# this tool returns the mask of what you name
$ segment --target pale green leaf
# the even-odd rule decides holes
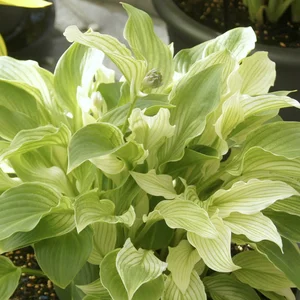
[[[131,171],[130,173],[131,175],[140,187],[147,193],[151,195],[158,196],[162,196],[167,199],[172,199],[176,197],[177,195],[173,185],[172,178],[171,176],[163,174],[156,174],[156,171],[153,169],[146,174],[139,173]]]
[[[171,104],[176,105],[171,111],[170,124],[175,125],[175,132],[173,136],[167,140],[165,144],[158,151],[159,162],[163,164],[169,161],[178,161],[184,154],[184,148],[192,139],[200,135],[203,131],[206,125],[206,117],[215,109],[219,102],[220,98],[220,94],[222,70],[222,66],[217,65],[209,68],[191,77],[186,75],[171,92],[170,97]],[[185,102],[181,100],[185,98]]]
[[[54,166],[48,167],[44,160],[45,159],[42,154],[36,151],[32,151],[19,155],[15,155],[10,158],[10,162],[15,172],[20,179],[25,182],[31,182],[40,181],[49,185],[53,188],[64,194],[68,196],[74,196],[74,190],[64,171],[60,167]]]
[[[272,292],[268,291],[259,290],[260,292],[261,293],[269,299],[272,300],[296,300],[294,292],[289,288],[285,289],[277,290],[276,292]]]
[[[269,207],[270,208],[275,211],[280,211],[288,213],[288,214],[300,216],[300,197],[298,196],[292,196],[292,197],[285,199],[282,201],[280,201],[276,202]]]
[[[37,124],[30,118],[26,115],[22,113],[15,111],[11,111],[4,106],[0,106],[0,137],[7,140],[11,141],[15,136],[17,133],[23,129],[31,129],[37,126]]]
[[[80,87],[85,90],[87,95],[88,94],[93,82],[93,78],[96,72],[101,66],[104,56],[102,52],[96,49],[89,48],[79,44],[74,43],[61,57],[56,66],[54,77],[54,86],[59,96],[59,102],[62,107],[72,113],[73,116],[80,125],[81,113],[77,100],[77,88]]]
[[[42,8],[51,5],[52,3],[48,1],[38,0],[24,0],[18,3],[18,2],[11,0],[1,0],[1,5],[5,5],[21,7],[32,8]]]
[[[21,268],[16,267],[9,259],[3,256],[0,256],[0,291],[1,299],[4,300],[9,300],[13,293],[17,287],[21,276]]]
[[[79,234],[74,230],[64,235],[44,240],[39,242],[34,245],[35,252],[38,263],[42,270],[52,282],[62,288],[65,288],[74,278],[86,262],[92,249],[92,230],[86,229]]]
[[[0,34],[0,56],[6,56],[7,54],[7,49],[3,38]]]
[[[173,66],[172,53],[167,45],[164,44],[155,33],[153,29],[153,24],[152,20],[148,14],[142,11],[137,9],[130,5],[123,3],[123,6],[127,12],[129,17],[124,30],[124,35],[136,57],[140,59],[145,59],[147,62],[147,70],[157,69],[161,73],[163,82],[162,83],[162,87],[158,90],[161,90],[168,86],[173,76]]]
[[[196,263],[201,259],[196,249],[195,249],[189,244],[187,240],[182,240],[177,246],[173,248],[169,247],[169,253],[166,261],[168,265],[168,270],[171,272],[173,281],[182,293],[185,294],[190,284],[191,275]]]
[[[267,241],[263,241],[256,244],[257,249],[262,253],[275,265],[277,269],[281,270],[289,280],[291,280],[294,284],[298,289],[300,288],[300,252],[297,244],[295,244],[288,240],[282,237],[283,245],[283,252],[281,252],[279,248],[271,242]],[[279,287],[278,285],[277,291]],[[266,290],[266,288],[263,289]]]
[[[69,155],[68,172],[70,172],[84,162],[92,158],[94,158],[112,153],[118,147],[124,144],[122,132],[116,127],[107,123],[95,123],[86,126],[77,131],[72,137],[69,146]]]
[[[35,228],[27,232],[18,232],[7,238],[0,241],[0,253],[11,251],[25,247],[48,238],[50,238],[66,234],[71,231],[75,228],[74,213],[73,209],[59,209],[42,218]]]
[[[50,212],[52,208],[56,207],[59,203],[61,197],[59,193],[47,185],[40,183],[25,183],[9,189],[0,196],[0,240],[4,239],[17,232],[26,232],[31,230],[38,224],[42,217]]]
[[[93,248],[88,261],[93,264],[98,265],[99,265],[106,254],[115,249],[117,238],[117,229],[115,224],[111,224],[104,222],[98,222],[93,224],[92,223],[93,233]]]
[[[189,285],[185,293],[182,293],[175,283],[172,277],[172,275],[169,275],[165,282],[165,288],[164,293],[162,297],[162,300],[206,300],[207,298],[205,291],[205,288],[196,271],[192,271],[191,277]]]
[[[93,282],[86,285],[77,285],[78,288],[83,291],[86,295],[91,296],[95,296],[96,299],[105,300],[110,300],[111,298],[108,292],[103,286],[101,283],[100,279],[98,279]]]
[[[211,219],[218,233],[217,237],[213,239],[206,238],[191,232],[188,232],[187,235],[188,240],[197,250],[200,256],[208,267],[216,271],[221,272],[231,272],[240,268],[239,266],[233,263],[231,256],[231,231],[216,214]]]
[[[268,52],[257,52],[252,55],[243,59],[242,63],[239,69],[239,72],[243,79],[241,91],[242,94],[247,94],[253,96],[268,93],[270,87],[274,85],[276,74],[275,63],[268,58]]]
[[[119,69],[124,76],[127,82],[130,83],[130,90],[133,97],[136,96],[141,86],[143,80],[146,74],[146,62],[143,60],[138,60],[132,57],[130,50],[126,48],[127,47],[114,38],[110,36],[90,31],[82,34],[76,26],[70,26],[65,30],[64,34],[69,42],[76,42],[81,44],[87,46],[101,50],[106,55],[110,58]]]
[[[93,184],[96,177],[96,168],[91,162],[87,161],[82,164],[73,170],[71,174],[77,179],[76,183],[76,187],[79,193],[82,194],[90,190]]]
[[[17,154],[21,154],[45,146],[56,145],[65,146],[68,144],[70,137],[70,130],[63,123],[59,129],[51,125],[43,126],[32,129],[24,130],[20,131],[14,138],[11,142],[9,146],[5,150],[0,152],[0,161],[4,159],[12,156]]]
[[[130,227],[133,223],[135,219],[135,215],[134,208],[130,206],[129,210],[123,214],[119,216],[115,216],[115,205],[112,201],[104,199],[100,200],[96,190],[93,190],[77,197],[75,203],[75,216],[76,226],[79,233],[86,227],[90,224],[98,222],[104,222],[112,224],[122,223]]]
[[[242,268],[233,272],[237,279],[249,285],[254,288],[269,291],[275,291],[279,289],[287,288],[293,286],[292,282],[288,280],[284,273],[278,269],[263,255],[256,251],[245,251],[247,252],[242,252],[233,257],[233,262],[238,265]],[[280,253],[280,249],[275,245],[279,251]]]
[[[4,172],[3,172],[0,167],[0,192],[2,192],[11,188],[19,185],[20,183],[21,185],[21,180],[20,180],[17,178],[11,178]]]
[[[217,274],[219,275],[206,277],[203,280],[205,286],[212,299],[215,300],[260,300],[260,298],[252,288],[248,285],[241,282],[237,280],[233,277],[228,275],[222,274]]]
[[[129,128],[132,133],[126,140],[133,140],[143,145],[146,150],[149,150],[149,155],[147,160],[149,169],[154,166],[157,159],[157,155],[156,150],[164,143],[166,139],[171,137],[174,133],[175,129],[175,126],[171,126],[169,122],[170,114],[169,110],[165,108],[161,108],[157,114],[153,116],[146,116],[144,111],[140,109],[136,108],[132,112],[129,119]]]
[[[230,228],[233,233],[238,235],[240,234],[245,236],[252,241],[257,242],[264,240],[268,240],[273,242],[277,244],[282,249],[282,241],[280,235],[277,230],[274,224],[270,219],[259,212],[259,213],[248,215],[237,213],[231,213],[228,217],[224,218],[224,223]]]
[[[162,275],[153,280],[147,282],[142,285],[137,291],[132,298],[128,298],[127,292],[121,279],[116,266],[116,262],[117,256],[120,251],[121,250],[117,249],[108,254],[103,260],[100,266],[100,278],[103,285],[107,289],[114,300],[122,300],[126,299],[139,300],[141,299],[146,300],[159,300],[164,289],[164,284]],[[144,249],[140,251],[145,251]]]
[[[231,188],[227,190],[221,189],[219,190],[210,197],[206,204],[210,211],[216,208],[219,210],[219,214],[221,218],[228,217],[233,212],[240,212],[238,213],[249,215],[257,213],[279,200],[287,198],[293,195],[298,195],[298,192],[290,186],[283,182],[279,181],[263,180],[252,179],[247,182],[240,181],[233,184]]]
[[[187,231],[209,239],[216,238],[218,234],[214,225],[209,218],[208,214],[205,210],[195,203],[191,201],[181,200],[160,201],[153,211],[146,217],[144,217],[144,221],[147,221],[146,226],[148,226],[159,220],[164,219],[167,224],[170,228],[181,228]]]
[[[192,65],[197,61],[202,59],[210,55],[219,51],[226,50],[230,51],[233,57],[238,61],[246,57],[249,52],[255,47],[256,37],[255,33],[251,27],[245,28],[237,28],[230,30],[214,39],[210,40],[206,42],[189,49],[185,49],[180,51],[175,57],[176,70],[180,72],[187,72]]]

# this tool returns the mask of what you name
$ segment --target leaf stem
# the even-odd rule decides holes
[[[129,124],[129,121],[128,120],[131,114],[133,109],[135,106],[137,99],[138,99],[137,96],[135,96],[130,107],[126,116],[125,123],[123,125],[122,129],[122,133],[125,134]]]
[[[22,267],[21,270],[22,273],[26,273],[27,274],[36,276],[41,277],[48,277],[40,270],[36,270],[25,267]]]

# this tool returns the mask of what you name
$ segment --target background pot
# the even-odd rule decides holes
[[[9,55],[14,56],[18,54],[21,51],[30,47],[34,47],[44,41],[51,31],[52,31],[55,17],[55,9],[53,5],[43,8],[25,8],[1,5],[0,14],[0,34],[3,35],[5,41],[8,49]]]
[[[171,0],[152,0],[155,7],[158,13],[167,24],[168,32],[171,41],[174,42],[175,52],[177,52],[182,49],[192,47],[210,39],[217,37],[220,33],[212,29],[197,22],[187,15]],[[277,75],[274,90],[293,90],[298,89],[298,92],[290,94],[290,96],[300,101],[300,49],[288,48],[283,48],[260,44],[256,44],[256,51],[265,51],[269,52],[269,56],[276,64]],[[286,108],[279,113],[285,120],[300,121],[300,110],[293,108]]]

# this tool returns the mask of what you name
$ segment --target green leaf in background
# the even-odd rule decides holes
[[[268,58],[268,52],[257,52],[242,60],[242,63],[239,69],[239,73],[243,79],[242,84],[241,93],[253,96],[268,93],[270,87],[274,85],[276,74],[275,63]]]
[[[3,192],[13,187],[17,186],[21,184],[21,181],[19,179],[15,178],[14,179],[9,177],[7,174],[0,169],[0,192]]]
[[[298,245],[293,243],[286,238],[282,237],[283,245],[283,252],[281,252],[279,248],[271,242],[267,241],[263,241],[256,244],[258,251],[264,254],[276,267],[278,269],[284,272],[285,276],[294,283],[299,290],[300,288],[300,253],[298,247]]]
[[[201,259],[196,249],[191,246],[187,240],[182,240],[177,246],[173,248],[169,247],[169,253],[166,261],[168,265],[168,270],[171,272],[173,281],[181,292],[184,295],[190,285],[190,281],[193,270],[197,262]]]
[[[101,262],[105,255],[114,250],[116,246],[117,236],[117,232],[116,225],[103,222],[99,222],[92,224],[93,232],[93,247],[92,251],[88,260],[91,264],[100,265]]]
[[[274,292],[259,290],[259,292],[269,299],[272,300],[295,300],[295,295],[293,291],[291,289],[287,288],[286,289],[282,289],[275,292]]]
[[[206,211],[194,202],[183,200],[168,200],[166,201],[162,201],[158,203],[153,211],[149,213],[149,215],[144,217],[144,221],[146,222],[146,226],[150,226],[154,223],[162,219],[164,219],[168,226],[173,229],[177,228],[181,228],[189,232],[196,234],[203,237],[210,238],[215,238],[218,234],[215,227],[211,221]]]
[[[124,35],[136,57],[141,60],[146,59],[148,71],[153,69],[157,69],[161,73],[163,82],[162,83],[162,87],[158,90],[162,90],[167,87],[172,79],[174,70],[173,64],[172,53],[167,45],[162,42],[155,33],[153,29],[153,24],[152,20],[148,14],[142,11],[137,9],[130,5],[123,3],[123,6],[127,12],[129,17],[124,30]]]
[[[234,271],[234,274],[238,280],[249,285],[254,288],[269,291],[274,291],[285,288],[292,287],[293,283],[289,280],[283,272],[278,269],[262,254],[256,251],[245,251],[247,252],[242,252],[233,257],[233,262],[241,267],[241,269]],[[270,242],[266,242],[272,245],[272,248],[276,247],[281,254],[280,249],[274,244]]]
[[[203,281],[206,288],[213,300],[260,300],[260,297],[256,294],[255,290],[248,285],[241,282],[237,280],[233,277],[228,275],[223,274],[219,274],[215,276],[209,276],[204,278]]]
[[[70,137],[70,132],[66,125],[62,124],[60,128],[57,128],[51,125],[43,126],[32,129],[24,130],[20,131],[14,138],[11,142],[9,147],[4,150],[0,152],[0,161],[6,158],[8,158],[14,155],[19,154],[25,153],[32,150],[37,149],[44,146],[56,145],[65,146],[68,144]]]
[[[90,31],[85,33],[81,33],[77,27],[73,25],[66,28],[64,34],[69,42],[76,42],[81,44],[87,46],[98,49],[105,53],[106,56],[110,58],[113,62],[119,69],[124,76],[126,80],[130,85],[131,97],[135,97],[138,93],[141,87],[142,82],[145,76],[147,71],[146,66],[146,62],[143,60],[138,60],[132,57],[129,49],[127,49],[125,45],[120,43],[118,40],[110,36]]]
[[[230,189],[226,190],[221,189],[211,196],[206,204],[212,212],[216,207],[219,211],[219,216],[223,218],[228,216],[233,212],[237,212],[249,215],[257,213],[269,206],[278,200],[281,200],[289,197],[293,195],[298,195],[298,192],[290,186],[283,182],[277,181],[252,179],[247,182],[243,182],[241,181],[234,184]]]
[[[172,177],[168,175],[160,174],[158,175],[154,169],[152,169],[146,174],[139,173],[131,171],[130,173],[131,175],[140,187],[147,193],[151,195],[158,196],[162,196],[167,199],[174,199],[177,195],[173,185],[172,178]]]
[[[185,49],[180,51],[175,57],[176,70],[180,72],[187,72],[192,65],[198,61],[210,55],[219,51],[227,50],[231,52],[233,57],[238,61],[246,57],[251,50],[255,47],[256,36],[251,26],[246,28],[237,28],[230,30],[216,38],[201,44],[189,49]]]
[[[69,155],[68,172],[70,172],[81,164],[89,159],[112,153],[118,147],[125,143],[123,141],[123,136],[121,132],[118,128],[107,123],[94,123],[86,126],[77,131],[72,137],[69,146]]]
[[[216,271],[221,272],[231,272],[240,268],[238,264],[233,263],[231,256],[231,231],[216,214],[210,219],[218,232],[218,236],[213,238],[206,238],[191,232],[187,232],[187,237],[190,244],[196,248],[200,256],[208,267]]]
[[[61,197],[59,193],[47,185],[40,183],[25,183],[15,187],[14,187],[4,192],[0,197],[0,240],[4,239],[17,232],[26,232],[32,230],[39,222],[43,216],[49,213],[52,209],[58,205]]]
[[[285,199],[282,201],[276,202],[272,205],[269,208],[275,211],[284,212],[289,214],[292,215],[300,216],[300,196],[292,196],[292,197]]]
[[[164,300],[206,300],[207,298],[205,291],[205,288],[196,271],[192,271],[191,277],[189,285],[185,293],[183,294],[177,286],[174,281],[171,274],[168,276],[165,282],[165,288],[164,293],[161,299]]]
[[[280,234],[291,241],[298,242],[300,242],[300,217],[295,215],[289,215],[288,213],[282,212],[278,212],[270,210],[268,210],[263,213],[270,218],[276,226]]]
[[[127,292],[128,295],[128,299],[132,299],[133,296],[140,287],[144,284],[150,281],[157,279],[167,267],[167,264],[161,261],[154,255],[152,251],[147,251],[142,249],[136,250],[129,238],[125,243],[123,247],[118,253],[116,259],[116,267]]]
[[[203,131],[206,125],[206,117],[215,109],[219,102],[220,98],[220,84],[222,72],[222,66],[217,65],[209,68],[191,77],[187,76],[178,83],[170,95],[170,103],[177,106],[171,110],[170,124],[175,125],[175,132],[173,136],[167,140],[165,144],[160,149],[158,153],[159,163],[163,164],[169,161],[176,161],[181,159],[184,154],[184,148],[192,139],[200,135]],[[185,98],[185,102],[181,100]]]
[[[86,262],[92,249],[92,231],[88,228],[79,234],[74,230],[64,235],[44,240],[35,244],[34,247],[35,252],[38,263],[42,270],[52,282],[64,289],[74,278]]]
[[[4,300],[9,300],[11,295],[12,295],[16,288],[17,288],[21,274],[21,268],[16,267],[9,259],[3,256],[0,256],[0,291],[1,299]]]
[[[245,236],[252,241],[257,242],[264,240],[268,240],[273,242],[277,244],[282,249],[282,241],[280,235],[277,230],[277,229],[271,219],[265,216],[261,213],[252,214],[250,215],[246,215],[238,213],[231,213],[228,217],[224,218],[224,223],[230,228],[233,233],[238,235],[240,234]]]
[[[122,223],[130,227],[133,223],[135,219],[135,215],[134,208],[131,206],[127,212],[120,216],[115,216],[115,204],[110,200],[104,199],[100,200],[96,190],[93,190],[78,197],[75,202],[75,216],[77,231],[80,232],[90,224],[97,222],[106,222],[111,224]]]

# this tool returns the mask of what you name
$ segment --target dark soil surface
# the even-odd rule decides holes
[[[54,290],[53,284],[48,278],[44,277],[38,277],[22,273],[17,290],[15,292],[11,297],[10,300],[59,300]],[[5,253],[4,255],[9,258],[15,265],[21,267],[25,267],[37,270],[41,270],[40,269],[36,261],[34,253],[32,247],[27,247],[22,249],[11,252]]]
[[[180,8],[187,14],[197,21],[215,30],[223,33],[224,32],[235,27],[244,26],[252,26],[256,33],[258,42],[266,44],[284,47],[289,47],[300,48],[300,23],[292,23],[290,20],[290,10],[287,10],[278,23],[274,24],[266,21],[264,25],[253,24],[249,18],[247,7],[244,6],[241,0],[227,0],[228,3],[222,0],[173,0],[177,5]]]

